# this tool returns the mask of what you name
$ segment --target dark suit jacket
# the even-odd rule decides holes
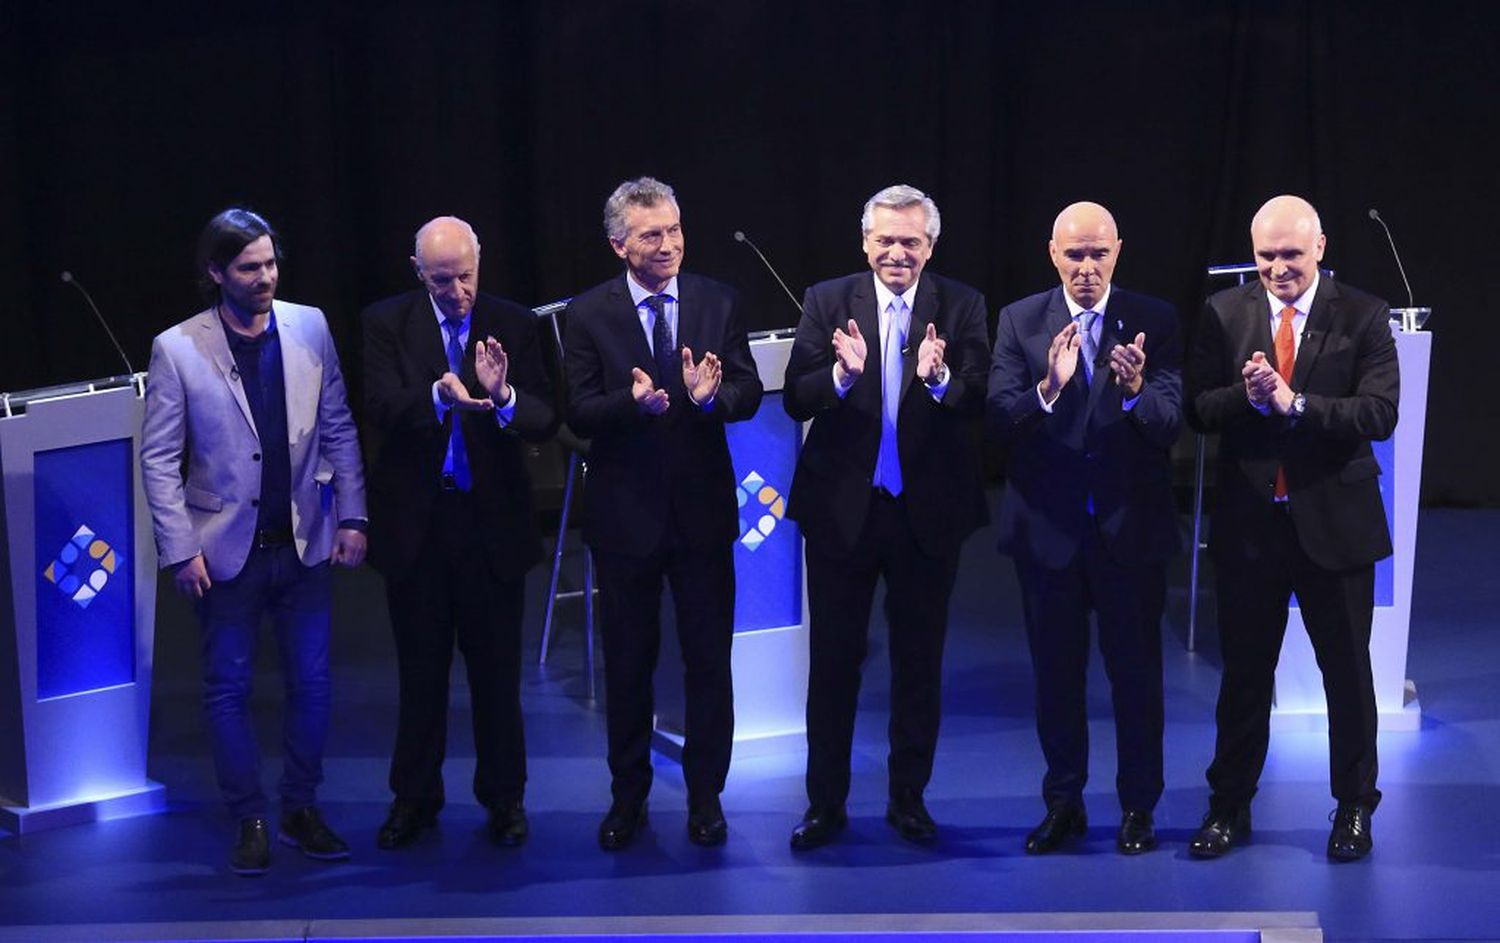
[[[569,427],[591,441],[583,511],[584,540],[596,549],[642,557],[659,549],[665,539],[692,546],[731,543],[738,535],[736,482],[723,424],[753,417],[764,391],[750,352],[741,297],[732,288],[704,277],[680,272],[676,345],[690,348],[696,361],[711,351],[722,361],[723,379],[712,409],[706,412],[688,402],[678,369],[673,377],[660,377],[623,274],[573,298],[566,309],[565,363],[569,393]],[[632,396],[632,369],[638,367],[651,375],[657,387],[668,389],[672,405],[663,416],[642,415]]]
[[[873,494],[872,483],[881,430],[881,360],[879,322],[873,273],[866,271],[809,287],[785,378],[784,405],[792,419],[813,422],[800,455],[791,490],[787,515],[798,522],[805,537],[834,553],[849,553],[859,539]],[[982,415],[988,346],[984,296],[964,284],[925,271],[920,278],[908,333],[897,427],[905,501],[919,548],[931,555],[954,554],[964,538],[987,521],[973,421]],[[841,400],[834,388],[832,334],[853,317],[867,341],[866,369]],[[920,382],[914,383],[917,353],[928,322],[947,340],[945,358],[951,381],[943,399],[936,402]]]
[[[1221,433],[1215,505],[1210,550],[1222,550],[1231,543],[1243,546],[1247,532],[1272,499],[1277,467],[1285,466],[1290,513],[1303,549],[1317,565],[1334,570],[1366,565],[1391,554],[1392,547],[1378,485],[1379,468],[1369,442],[1390,437],[1398,419],[1399,379],[1397,352],[1388,322],[1389,305],[1377,298],[1323,276],[1311,307],[1289,386],[1306,396],[1306,416],[1295,425],[1273,412],[1263,417],[1247,400],[1240,371],[1255,350],[1275,361],[1266,291],[1258,281],[1210,296],[1200,317],[1187,375],[1190,423],[1199,431]]]
[[[1170,451],[1182,425],[1181,344],[1175,309],[1164,301],[1112,287],[1099,335],[1100,358],[1090,385],[1082,363],[1047,415],[1041,406],[1035,387],[1047,374],[1049,344],[1071,319],[1061,286],[1011,304],[1000,312],[989,378],[988,404],[991,428],[1008,450],[1007,485],[1000,504],[999,549],[1056,568],[1072,561],[1091,522],[1086,505],[1092,495],[1099,534],[1111,555],[1119,563],[1160,563],[1181,548],[1171,484]],[[1108,352],[1115,344],[1131,342],[1139,332],[1145,332],[1146,374],[1139,398],[1130,412],[1122,409],[1124,395],[1108,366]]]
[[[436,421],[431,385],[448,369],[444,336],[426,291],[419,289],[374,303],[363,312],[367,443],[374,457],[370,479],[370,562],[389,577],[407,568],[421,548],[441,482],[441,474],[452,422],[461,421],[473,479],[472,495],[484,517],[473,524],[484,532],[497,575],[521,574],[541,557],[541,545],[524,461],[522,440],[539,441],[551,436],[558,423],[532,311],[515,303],[480,292],[473,310],[461,377],[474,397],[486,397],[473,369],[476,342],[493,335],[508,354],[508,381],[517,395],[513,421],[503,430],[492,413],[450,410],[443,423]]]

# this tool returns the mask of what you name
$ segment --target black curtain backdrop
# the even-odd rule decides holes
[[[283,234],[282,296],[327,310],[357,395],[360,308],[416,283],[407,263],[414,228],[441,212],[467,217],[482,237],[482,287],[533,304],[568,296],[618,271],[601,231],[602,200],[621,178],[650,172],[678,188],[691,268],[737,285],[754,301],[755,328],[792,325],[797,312],[731,232],[742,228],[765,248],[794,289],[862,267],[857,218],[864,199],[883,185],[905,181],[933,193],[944,215],[933,268],[983,288],[992,309],[1055,282],[1044,248],[1054,214],[1073,199],[1097,199],[1115,211],[1125,242],[1116,281],[1177,302],[1191,327],[1206,289],[1206,265],[1249,260],[1248,220],[1261,202],[1280,191],[1307,195],[1321,211],[1337,276],[1401,304],[1406,297],[1371,205],[1395,227],[1418,300],[1435,308],[1424,502],[1500,505],[1497,398],[1476,393],[1490,361],[1495,310],[1483,248],[1497,215],[1496,6],[1487,2],[924,2],[396,2],[148,5],[0,1],[0,284],[5,285],[0,389],[13,390],[122,372],[80,298],[57,277],[67,268],[94,292],[139,370],[155,333],[199,309],[190,264],[197,232],[212,212],[240,202],[264,212]]]

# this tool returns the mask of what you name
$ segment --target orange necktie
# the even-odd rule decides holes
[[[1278,372],[1284,381],[1290,385],[1294,369],[1296,347],[1293,326],[1293,320],[1297,312],[1294,306],[1287,306],[1280,313],[1280,323],[1274,341],[1274,346]],[[1279,466],[1275,484],[1275,497],[1279,500],[1286,498],[1288,491],[1284,468]]]

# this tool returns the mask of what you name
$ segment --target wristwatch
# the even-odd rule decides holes
[[[1306,398],[1304,394],[1298,393],[1294,395],[1287,417],[1292,423],[1301,420],[1305,414],[1306,408]]]

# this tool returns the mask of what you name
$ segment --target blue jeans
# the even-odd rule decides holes
[[[198,605],[203,647],[204,698],[219,786],[232,814],[240,820],[267,816],[268,803],[260,781],[259,750],[248,708],[258,638],[263,616],[270,614],[277,640],[285,689],[283,736],[283,772],[279,786],[283,814],[315,804],[315,790],[322,780],[322,756],[330,718],[329,648],[331,588],[329,563],[308,567],[300,562],[294,545],[271,548],[252,549],[242,571],[232,579],[215,582]]]

